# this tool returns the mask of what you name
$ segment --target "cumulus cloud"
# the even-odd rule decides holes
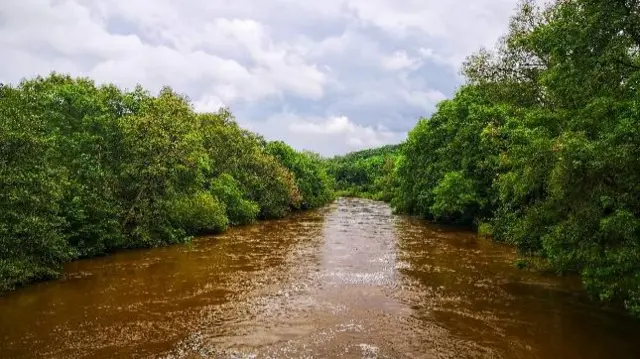
[[[397,134],[391,132],[383,126],[379,124],[376,128],[369,126],[363,126],[355,123],[345,116],[336,116],[320,120],[298,119],[289,124],[288,130],[296,134],[319,136],[343,137],[347,144],[354,149],[360,149],[364,147],[373,147],[382,145],[396,140]]]
[[[216,112],[222,108],[227,107],[223,101],[218,97],[214,95],[205,95],[198,100],[194,101],[193,106],[195,111],[201,113],[205,113]]]
[[[197,111],[210,111],[228,105],[242,124],[264,134],[268,138],[285,140],[295,146],[327,154],[400,141],[419,116],[430,115],[437,102],[450,95],[460,82],[457,71],[464,56],[481,46],[491,45],[506,28],[509,15],[517,0],[438,1],[434,0],[334,0],[312,1],[274,0],[266,2],[239,0],[231,2],[222,0],[106,0],[93,2],[77,0],[22,0],[0,2],[0,82],[16,82],[23,78],[54,71],[92,77],[99,82],[112,82],[129,89],[139,83],[153,91],[167,85],[190,96]]]
[[[383,68],[392,71],[397,71],[411,68],[420,64],[417,59],[409,57],[405,51],[397,51],[391,55],[383,56],[381,60]]]
[[[407,135],[403,132],[393,132],[380,123],[373,125],[362,125],[354,122],[345,116],[330,116],[326,117],[308,116],[302,116],[291,113],[279,113],[271,116],[264,122],[249,122],[240,124],[274,139],[283,140],[300,149],[316,151],[318,147],[323,148],[322,154],[328,156],[335,155],[366,148],[375,147],[398,142]]]

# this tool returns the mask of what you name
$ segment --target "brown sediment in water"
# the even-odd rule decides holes
[[[299,358],[303,357],[386,358],[640,358],[640,322],[618,312],[603,309],[589,301],[575,278],[546,277],[512,267],[515,255],[511,248],[478,238],[470,232],[435,226],[415,219],[392,215],[387,204],[359,199],[341,199],[323,209],[296,214],[288,218],[230,230],[223,235],[199,239],[189,245],[118,253],[107,257],[78,261],[66,266],[63,280],[37,284],[0,297],[0,358],[131,358],[191,358],[246,357]]]

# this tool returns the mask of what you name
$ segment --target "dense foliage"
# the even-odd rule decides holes
[[[303,209],[314,208],[330,201],[333,197],[333,190],[331,186],[331,181],[326,172],[324,164],[316,154],[305,152],[298,152],[283,142],[278,141],[268,143],[266,148],[267,152],[277,158],[285,167],[291,171],[295,178],[296,184],[302,197],[302,201],[298,205]]]
[[[315,155],[297,152],[283,144],[269,144],[260,137],[239,127],[227,109],[205,114],[195,113],[187,99],[165,87],[156,97],[139,87],[129,92],[110,85],[97,86],[90,80],[53,74],[45,78],[26,80],[17,85],[0,85],[0,232],[0,291],[34,280],[56,276],[62,263],[76,258],[103,254],[118,248],[148,247],[188,241],[192,234],[221,232],[231,225],[250,223],[257,219],[282,217],[292,209],[316,207],[331,200],[331,183]]]
[[[394,186],[392,182],[393,178],[392,176],[399,156],[401,145],[388,145],[382,147],[354,152],[341,156],[337,156],[330,159],[326,160],[327,171],[335,181],[336,194],[340,196],[351,196],[369,198],[380,200],[390,200],[392,195]]]
[[[512,20],[509,32],[494,50],[482,50],[469,58],[464,67],[467,82],[452,99],[440,103],[435,114],[428,119],[422,119],[411,132],[396,170],[398,187],[392,204],[399,210],[439,221],[477,225],[483,233],[516,245],[523,254],[545,258],[551,267],[559,272],[578,272],[587,289],[600,300],[624,303],[631,312],[640,313],[640,3],[627,0],[567,0],[538,9],[534,1],[524,1]]]

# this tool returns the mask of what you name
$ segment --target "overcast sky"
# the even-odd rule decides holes
[[[129,89],[139,83],[155,93],[165,84],[189,96],[198,111],[215,111],[222,105],[230,107],[241,125],[262,134],[269,139],[282,139],[298,149],[307,149],[329,155],[401,141],[419,117],[429,115],[437,102],[450,96],[461,81],[458,71],[464,57],[482,46],[491,46],[506,30],[509,17],[516,5],[516,0],[184,0],[48,0],[0,0],[0,82],[17,83],[20,79],[54,71],[89,76],[101,83],[111,82]]]

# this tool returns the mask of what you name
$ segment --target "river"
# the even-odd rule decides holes
[[[432,225],[416,219],[392,215],[387,204],[359,199],[340,199],[325,208],[231,230],[220,236],[199,238],[189,245],[120,252],[109,256],[70,263],[65,268],[64,279],[31,285],[0,297],[0,358],[333,358],[640,358],[640,323],[617,311],[602,309],[588,300],[576,279],[545,276],[513,268],[515,256],[512,248],[476,238],[474,233]]]

